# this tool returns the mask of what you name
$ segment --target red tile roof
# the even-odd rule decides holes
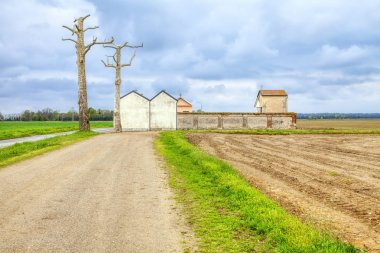
[[[263,96],[287,96],[287,94],[285,90],[260,90],[259,93],[260,94]]]
[[[180,104],[182,104],[178,106],[192,106],[191,103],[190,103],[181,97],[177,99],[179,105]]]

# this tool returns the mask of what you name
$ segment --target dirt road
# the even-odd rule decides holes
[[[154,133],[124,133],[101,135],[91,139],[0,170],[0,252],[182,252],[181,235],[186,229],[174,207],[171,193],[166,184],[167,176],[159,166],[153,147]]]
[[[254,185],[279,203],[286,209],[304,220],[333,231],[342,238],[360,247],[365,247],[372,252],[380,252],[380,135],[298,135],[274,136],[211,134],[192,134],[188,136],[192,142],[207,151],[227,161],[237,169]]]

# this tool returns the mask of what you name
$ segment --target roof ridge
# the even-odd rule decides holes
[[[264,96],[287,96],[287,94],[285,90],[283,89],[280,89],[276,90],[259,90],[258,95],[260,95],[260,94]]]
[[[138,92],[136,91],[138,90],[133,90],[129,92],[120,98],[121,99],[133,93],[134,93],[140,96],[149,101],[151,100],[149,99],[143,95]]]
[[[173,96],[168,93],[163,89],[164,90],[162,90],[159,92],[151,99],[149,100],[151,101],[161,94],[162,93],[164,93],[176,101],[177,101],[179,100],[173,97]]]
[[[192,106],[192,104],[183,98],[181,97],[179,98],[178,99],[178,100],[182,99],[184,102]]]

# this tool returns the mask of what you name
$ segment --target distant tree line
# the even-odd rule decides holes
[[[48,108],[36,111],[24,110],[23,112],[14,114],[2,114],[0,111],[0,121],[78,121],[79,117],[78,112],[72,109],[67,112],[61,112]],[[373,119],[380,119],[380,113],[297,113],[297,118],[300,119]],[[90,120],[95,121],[109,121],[113,120],[113,111],[109,110],[97,109],[90,107],[88,111],[90,116]],[[198,112],[202,112],[200,109]]]
[[[373,119],[380,118],[380,113],[297,113],[297,118],[300,119]]]
[[[49,108],[44,108],[46,109],[39,110],[35,112],[30,110],[25,110],[21,113],[9,114],[5,114],[3,115],[0,111],[0,121],[79,121],[79,116],[78,112],[72,109],[67,112],[60,112],[56,110]],[[111,110],[95,109],[90,107],[88,111],[90,116],[90,120],[95,121],[109,121],[113,120],[113,111]]]

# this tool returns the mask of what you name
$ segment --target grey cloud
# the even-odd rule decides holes
[[[138,50],[133,66],[123,70],[123,93],[135,88],[149,97],[162,88],[176,96],[180,93],[193,96],[189,100],[202,101],[203,106],[218,110],[248,110],[250,103],[235,101],[241,94],[239,90],[221,86],[208,87],[219,100],[205,99],[202,93],[206,90],[194,88],[191,80],[218,81],[222,85],[227,80],[249,79],[256,83],[262,83],[267,87],[286,88],[296,101],[292,105],[295,111],[307,108],[314,108],[310,105],[321,98],[340,109],[337,101],[325,94],[333,94],[336,89],[368,85],[369,82],[379,81],[380,67],[380,31],[378,27],[380,17],[374,10],[380,9],[380,1],[348,2],[343,0],[302,2],[297,0],[288,0],[278,3],[263,0],[253,1],[238,0],[234,2],[206,0],[184,1],[165,0],[158,2],[150,2],[135,0],[122,0],[106,1],[94,0],[62,1],[54,0],[32,1],[24,0],[20,2],[3,1],[0,5],[0,21],[3,25],[0,31],[0,97],[5,98],[17,93],[18,84],[31,97],[37,94],[40,99],[32,104],[51,103],[61,108],[51,97],[61,94],[60,101],[76,102],[76,83],[69,78],[65,81],[53,78],[47,81],[45,77],[26,78],[21,85],[20,78],[29,73],[63,71],[76,75],[75,46],[70,42],[62,42],[60,38],[71,35],[60,26],[70,25],[76,16],[87,13],[93,15],[87,20],[89,25],[100,25],[100,30],[88,32],[86,39],[91,40],[93,35],[101,39],[114,36],[118,42],[128,41],[132,44],[144,43],[144,48]],[[90,103],[100,107],[113,108],[114,73],[109,69],[105,69],[99,61],[111,52],[100,47],[93,48],[87,56],[87,72],[89,80],[101,77],[106,81],[89,83]],[[12,104],[12,100],[0,100],[0,108]],[[25,16],[23,22],[14,22],[14,14]],[[66,81],[72,83],[69,94],[64,93]],[[124,51],[122,61],[128,61],[131,51]],[[7,80],[18,80],[14,86],[10,85]],[[302,94],[314,100],[302,99]],[[49,82],[57,85],[52,87]]]
[[[222,93],[226,91],[226,86],[223,84],[217,84],[219,85],[210,86],[206,87],[204,91],[208,93]]]
[[[154,91],[156,93],[162,90],[166,91],[170,94],[175,97],[179,97],[180,94],[185,95],[186,95],[189,90],[190,86],[190,84],[185,80],[181,78],[175,78],[167,77],[165,78],[160,78],[156,80],[152,83],[152,88]]]

